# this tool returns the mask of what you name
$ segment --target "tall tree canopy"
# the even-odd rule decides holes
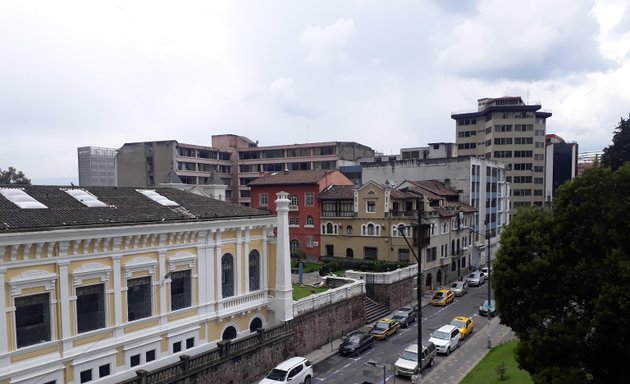
[[[532,208],[518,212],[503,232],[493,278],[498,309],[501,315],[501,321],[513,329],[521,341],[517,354],[517,359],[522,368],[530,372],[536,383],[630,383],[630,369],[626,366],[630,360],[630,228],[630,163],[614,171],[609,168],[598,168],[561,186],[552,209]]]
[[[0,169],[0,185],[5,184],[10,184],[31,185],[31,180],[21,171],[17,171],[16,168],[9,166],[8,170],[4,170]]]
[[[621,119],[614,131],[613,144],[605,148],[602,158],[602,165],[605,167],[611,167],[614,171],[630,160],[630,114],[628,119]]]

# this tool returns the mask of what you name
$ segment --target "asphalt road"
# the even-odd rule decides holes
[[[337,354],[316,365],[313,383],[334,384],[342,384],[383,383],[383,377],[386,376],[386,383],[409,383],[411,379],[393,376],[393,366],[399,355],[409,345],[417,342],[417,323],[413,323],[409,328],[401,328],[399,332],[387,340],[375,342],[375,347],[364,352],[359,356],[350,358],[341,356]],[[473,318],[475,324],[473,333],[484,332],[488,319],[478,316],[478,308],[487,297],[487,287],[484,283],[481,287],[471,287],[467,294],[462,297],[456,297],[454,302],[444,307],[437,307],[429,306],[422,309],[422,334],[423,344],[427,343],[431,332],[448,323],[456,316],[461,315]],[[466,365],[466,356],[459,356],[460,353],[465,354],[470,352],[460,351],[461,347],[453,351],[450,356],[438,355],[433,366],[425,369],[422,373],[423,377],[431,377],[431,382],[442,383],[449,383],[451,379],[447,377],[449,370],[439,369],[440,365],[447,364],[449,360],[457,360]],[[369,359],[385,365],[385,374],[382,367],[375,367],[365,364]],[[474,348],[484,348],[484,343],[473,339],[480,345]],[[470,336],[461,343],[462,348],[468,341]]]

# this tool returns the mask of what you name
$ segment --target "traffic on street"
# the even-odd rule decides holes
[[[316,365],[314,371],[313,383],[339,384],[388,383],[406,383],[411,382],[411,378],[407,376],[394,376],[394,364],[410,345],[417,343],[417,320],[407,327],[402,327],[387,337],[383,337],[373,342],[372,347],[367,348],[360,353],[344,356],[338,353]],[[468,342],[470,335],[485,331],[488,319],[479,315],[479,308],[487,297],[486,287],[484,283],[478,287],[470,287],[467,292],[461,296],[456,296],[453,301],[446,305],[432,305],[422,308],[422,333],[423,345],[427,345],[433,333],[441,327],[450,323],[457,317],[471,318],[473,324],[463,324],[467,328],[465,338],[458,338],[458,344],[462,346]],[[432,365],[426,363],[426,368],[421,372],[423,378],[431,376],[431,382],[449,383],[448,377],[440,378],[435,374],[448,375],[448,371],[438,369],[441,364],[445,364],[449,359],[456,359],[466,365],[467,357],[459,355],[467,353],[455,345],[448,355],[439,353],[435,357]],[[369,332],[373,324],[367,324],[362,330]],[[460,322],[454,322],[459,328]]]

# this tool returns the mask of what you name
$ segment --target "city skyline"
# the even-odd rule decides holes
[[[213,134],[243,135],[263,146],[326,141],[355,141],[386,154],[398,153],[400,148],[424,146],[431,142],[455,142],[455,126],[450,113],[475,110],[477,98],[520,95],[526,103],[539,103],[553,113],[546,130],[579,145],[581,151],[600,150],[611,144],[614,126],[629,113],[630,90],[621,86],[630,82],[630,6],[623,1],[552,2],[535,1],[524,8],[496,0],[473,1],[462,4],[399,1],[385,5],[367,0],[339,4],[335,2],[189,2],[175,6],[162,2],[107,3],[10,1],[0,4],[0,45],[7,59],[0,66],[0,124],[3,134],[0,169],[12,166],[24,172],[35,184],[66,183],[78,180],[77,148],[82,146],[119,147],[128,142],[167,140],[209,146]]]

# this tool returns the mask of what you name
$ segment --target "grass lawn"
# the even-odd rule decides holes
[[[302,287],[299,286],[299,284],[293,284],[293,293],[292,291],[293,300],[296,301],[300,299],[308,296],[312,294],[317,293],[323,292],[329,289],[328,287],[316,288],[306,286]]]
[[[523,384],[534,383],[527,372],[519,369],[515,360],[514,349],[519,341],[515,340],[494,348],[493,348],[467,376],[462,380],[460,384],[490,384],[494,383],[505,384]],[[505,371],[504,380],[500,381],[496,369],[503,361],[505,364]]]

